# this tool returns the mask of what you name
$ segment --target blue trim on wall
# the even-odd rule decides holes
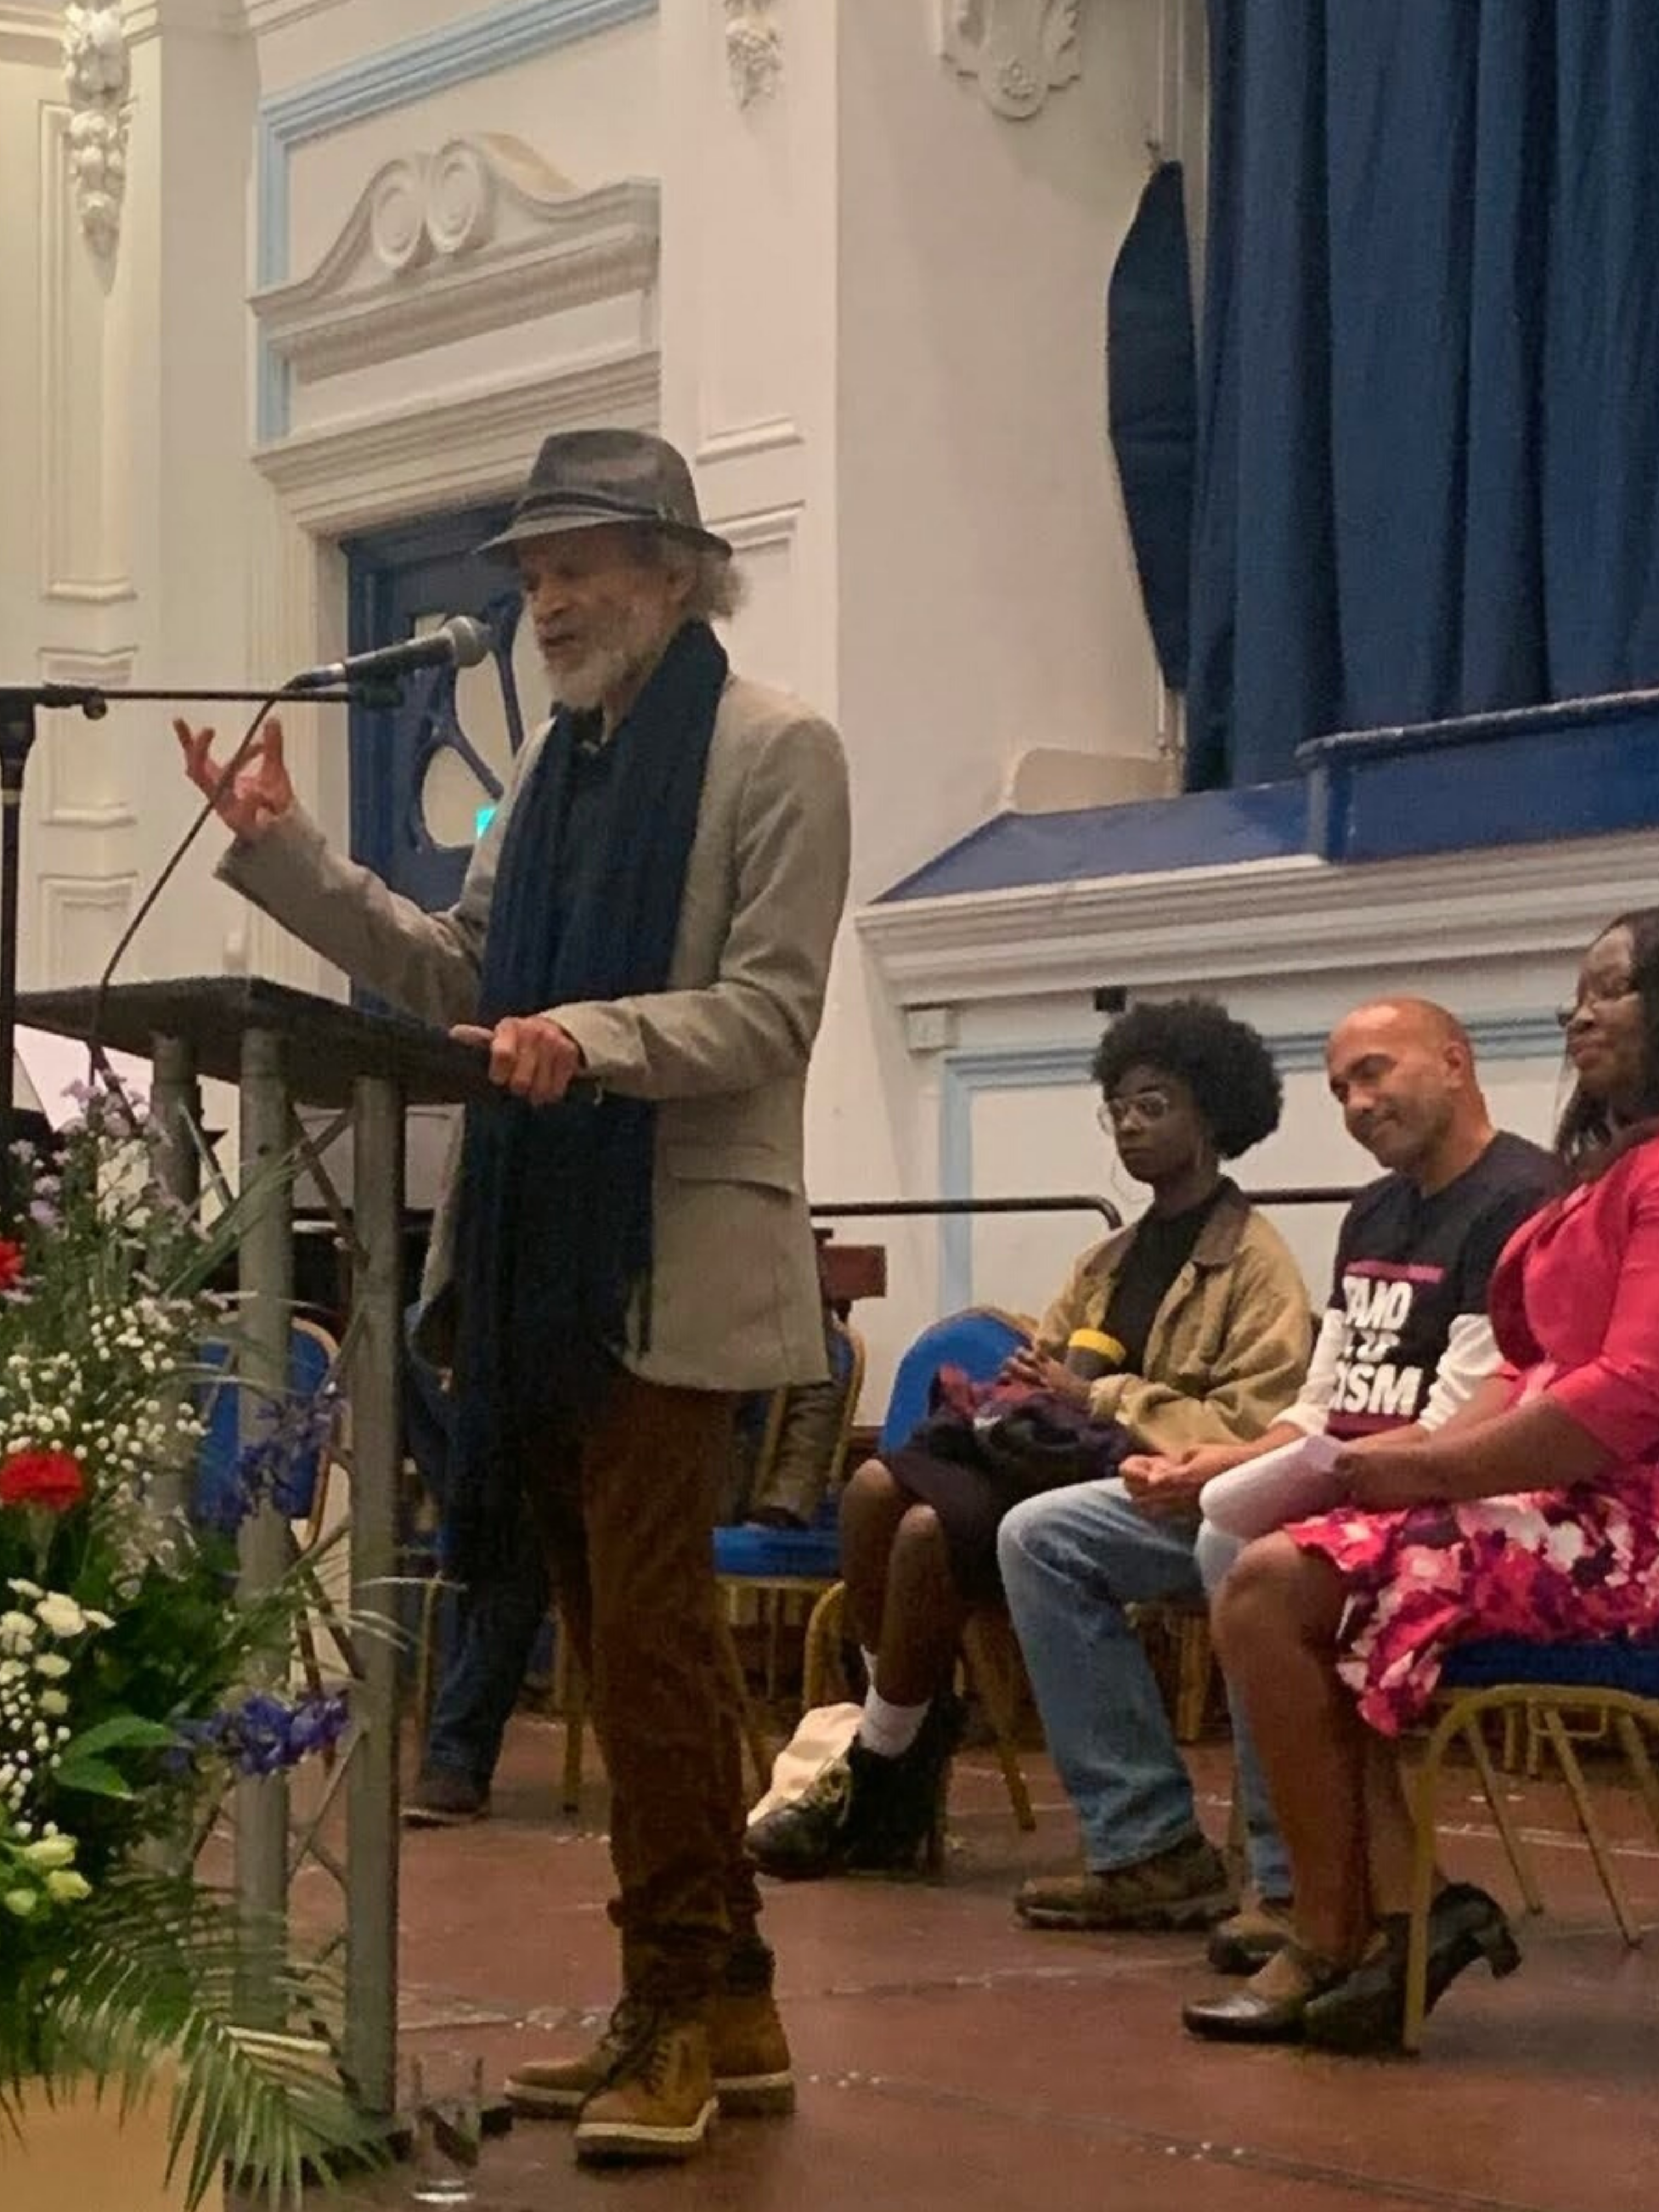
[[[986,1091],[1085,1085],[1094,1048],[1091,1042],[980,1048],[945,1054],[939,1084],[939,1182],[941,1197],[974,1195],[973,1109],[975,1097]],[[1559,1058],[1562,1032],[1553,1012],[1472,1017],[1466,1024],[1478,1060],[1484,1062]],[[946,1314],[973,1304],[972,1218],[957,1216],[940,1222],[939,1253],[939,1310]],[[1264,1038],[1282,1075],[1305,1073],[1322,1067],[1326,1030],[1266,1034]]]
[[[258,129],[256,281],[260,289],[284,282],[289,274],[289,170],[292,149],[310,140],[603,31],[656,13],[660,0],[506,0],[499,4],[404,40],[273,95],[260,105]],[[288,370],[260,337],[258,366],[258,434],[262,443],[281,437],[289,428],[290,393]]]

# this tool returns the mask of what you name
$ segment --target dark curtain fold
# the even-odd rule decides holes
[[[1212,0],[1211,216],[1200,361],[1199,481],[1192,579],[1189,780],[1197,786],[1258,781],[1292,773],[1295,747],[1322,732],[1513,706],[1659,678],[1659,7],[1651,0]]]
[[[1188,682],[1189,593],[1196,401],[1195,339],[1183,180],[1179,163],[1160,163],[1150,179],[1109,279],[1107,313],[1108,420],[1146,617],[1165,684],[1181,690]]]

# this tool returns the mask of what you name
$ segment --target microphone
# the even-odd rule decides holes
[[[285,688],[289,692],[337,687],[361,680],[396,678],[410,671],[434,666],[470,667],[482,661],[494,647],[494,634],[488,624],[468,616],[452,617],[432,633],[390,646],[350,656],[341,661],[307,670],[293,678]]]

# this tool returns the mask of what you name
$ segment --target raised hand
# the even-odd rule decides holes
[[[214,805],[216,814],[239,839],[255,843],[294,805],[295,793],[283,759],[283,739],[281,721],[273,716],[265,721],[247,757],[226,781],[224,766],[213,757],[214,729],[194,730],[183,718],[175,719],[173,727],[180,745],[186,776]]]

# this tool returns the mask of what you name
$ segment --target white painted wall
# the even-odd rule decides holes
[[[1200,0],[1091,0],[1082,11],[1081,70],[1023,122],[1006,119],[939,52],[937,0],[754,0],[753,21],[777,33],[780,72],[745,103],[728,71],[725,0],[680,0],[301,138],[288,161],[285,267],[267,266],[277,211],[259,201],[258,103],[300,99],[329,72],[373,70],[561,0],[134,0],[131,178],[119,254],[102,269],[80,238],[54,145],[63,121],[56,9],[0,1],[0,204],[24,213],[0,233],[0,280],[10,313],[0,368],[0,675],[245,681],[330,657],[344,637],[343,533],[513,490],[545,428],[590,420],[659,423],[694,460],[707,514],[738,544],[751,586],[732,639],[739,665],[798,691],[841,722],[854,769],[856,901],[874,894],[994,810],[1019,752],[1033,744],[1151,759],[1167,726],[1104,435],[1103,290],[1156,142],[1194,163],[1201,146]],[[1351,1179],[1364,1170],[1322,1098],[1305,1042],[1364,991],[1409,981],[1487,1023],[1551,1005],[1592,917],[1652,877],[1654,839],[1591,848],[1551,878],[1446,864],[1337,879],[1298,866],[1231,884],[1142,879],[849,923],[837,961],[809,1107],[809,1177],[821,1198],[928,1195],[961,1164],[978,1190],[1112,1186],[1086,1090],[1023,1082],[1024,1054],[1093,1042],[1090,985],[1218,989],[1271,1036],[1300,1039],[1285,1128],[1249,1167],[1256,1179]],[[454,267],[367,274],[410,308],[408,349],[293,379],[288,428],[254,449],[260,325],[248,295],[316,270],[383,165],[506,131],[587,191],[635,176],[660,184],[660,260],[653,276],[580,297],[539,290],[456,340],[431,306]],[[91,975],[189,812],[161,714],[53,727],[30,788],[24,964],[33,981]],[[196,973],[246,963],[316,989],[340,981],[209,881],[210,838],[135,949],[128,973]],[[1073,1221],[988,1225],[945,1246],[947,1285],[1015,1304],[1039,1304],[1090,1227]],[[866,1312],[878,1402],[896,1349],[938,1308],[941,1238],[899,1225],[868,1231],[890,1246],[893,1295]],[[348,808],[342,729],[314,711],[289,718],[301,790],[337,836]],[[1537,1134],[1548,1124],[1553,1065],[1523,1026],[1528,1053],[1489,1070],[1504,1118]],[[955,1051],[910,1049],[906,1011],[943,1006]],[[1304,1217],[1291,1229],[1316,1289],[1330,1224]],[[337,329],[353,308],[344,281],[319,296]]]

